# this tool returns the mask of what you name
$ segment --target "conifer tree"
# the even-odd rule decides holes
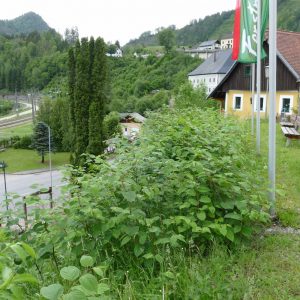
[[[41,163],[44,163],[45,154],[49,152],[49,133],[48,126],[43,122],[38,122],[34,128],[33,140],[32,145],[33,147],[38,153],[41,157]],[[53,146],[54,148],[53,142],[52,135],[50,140],[51,146],[51,153],[53,150]]]

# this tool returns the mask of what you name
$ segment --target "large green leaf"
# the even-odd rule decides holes
[[[26,283],[24,282],[28,283],[37,284],[38,282],[38,281],[33,275],[25,273],[21,274],[16,274],[13,279],[13,282],[16,283]]]
[[[86,296],[82,291],[78,290],[72,290],[71,292],[63,296],[63,300],[86,300],[87,298]]]
[[[19,257],[21,259],[24,261],[25,261],[28,255],[26,251],[24,250],[22,246],[18,244],[15,244],[10,246],[11,248]]]
[[[108,285],[104,283],[102,283],[98,284],[98,286],[97,293],[101,295],[110,290],[109,286]]]
[[[89,267],[93,266],[94,262],[93,258],[90,256],[83,255],[80,260],[80,264],[84,267]]]
[[[96,277],[90,274],[86,274],[81,277],[80,277],[79,281],[82,286],[89,291],[93,292],[97,292],[97,287],[98,283]]]
[[[70,281],[75,281],[80,275],[80,271],[77,267],[73,266],[67,266],[69,267],[65,267],[60,270],[60,274],[63,279]]]
[[[36,254],[33,248],[27,244],[23,242],[20,243],[24,249],[27,253],[29,255],[33,258],[35,259],[36,258]]]
[[[53,284],[46,287],[41,288],[40,292],[43,297],[49,300],[58,300],[61,295],[62,297],[62,295],[64,291],[63,286],[59,284]]]
[[[242,220],[242,216],[236,213],[229,213],[225,215],[224,218],[227,218],[237,220]]]

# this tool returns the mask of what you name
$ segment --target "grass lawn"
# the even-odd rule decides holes
[[[276,185],[278,190],[276,207],[278,216],[282,224],[286,226],[291,226],[300,228],[300,155],[300,144],[299,140],[292,141],[290,146],[286,148],[286,139],[283,135],[279,124],[277,124],[276,151]],[[261,125],[262,155],[267,164],[268,150],[268,122],[263,121]]]
[[[165,299],[180,299],[221,300],[226,299],[273,300],[300,299],[300,261],[299,257],[300,241],[300,236],[277,235],[273,236],[260,237],[253,241],[251,245],[241,246],[234,250],[230,251],[223,246],[219,245],[214,246],[209,256],[194,255],[190,256],[179,251],[171,256],[164,269],[158,276],[149,277],[141,270],[140,277],[133,275],[134,279],[127,281],[121,299],[162,299],[162,285],[164,285]]]
[[[49,167],[48,155],[46,155],[44,164],[41,163],[41,159],[37,152],[33,150],[13,149],[8,149],[5,151],[0,153],[0,161],[4,161],[8,164],[7,173],[11,173],[28,170],[41,169]],[[64,153],[58,153],[52,154],[52,166],[55,167],[70,163],[69,162],[70,153],[66,152]]]
[[[17,135],[21,137],[27,135],[31,135],[33,131],[33,126],[32,122],[30,123],[29,123],[21,125],[14,127],[12,127],[0,129],[0,139],[5,138],[9,138]]]

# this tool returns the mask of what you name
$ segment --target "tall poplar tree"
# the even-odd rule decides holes
[[[75,57],[74,50],[72,47],[69,51],[68,56],[69,57],[68,64],[68,88],[70,105],[70,117],[72,129],[74,129],[75,125],[75,101],[74,97],[75,91],[75,84],[76,72]],[[80,44],[78,40],[76,43],[76,48],[80,50]]]
[[[76,54],[76,74],[75,81],[74,98],[75,106],[74,104],[75,112],[75,128],[74,132],[75,136],[75,158],[76,162],[79,162],[79,158],[81,154],[85,152],[88,145],[89,135],[88,129],[89,119],[90,93],[90,71],[89,73],[90,66],[89,43],[86,37],[81,40],[81,45]]]
[[[106,111],[106,106],[109,96],[109,88],[108,69],[106,53],[106,45],[102,39],[98,38],[95,42],[93,38],[89,40],[85,38],[75,44],[75,49],[71,50],[69,54],[69,82],[70,112],[70,117],[73,129],[73,150],[75,154],[75,163],[80,164],[80,155],[86,152],[97,155],[103,153],[104,149],[104,137],[103,122]]]
[[[91,80],[93,88],[93,94],[89,111],[89,144],[87,150],[90,153],[97,155],[103,153],[104,149],[104,137],[103,122],[106,110],[106,105],[108,101],[109,84],[108,83],[108,70],[106,54],[106,46],[102,38],[97,38],[94,49],[94,61],[92,71],[92,76]]]

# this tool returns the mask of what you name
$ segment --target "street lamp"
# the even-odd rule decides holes
[[[298,115],[300,115],[300,80],[297,81],[298,87]]]
[[[53,184],[52,173],[52,167],[51,150],[51,130],[49,125],[45,123],[46,127],[47,125],[48,131],[48,144],[49,160],[49,164],[50,180],[50,192],[51,204],[51,208],[53,204],[52,203],[52,188]]]
[[[6,174],[5,169],[7,166],[7,164],[3,161],[1,162],[0,163],[0,169],[2,169],[3,170],[4,178],[5,195],[6,206],[6,210],[8,210],[8,206],[7,193],[6,178]]]
[[[269,88],[269,65],[265,65],[265,77],[267,81],[266,92],[266,107],[265,116],[267,117],[268,98]]]

